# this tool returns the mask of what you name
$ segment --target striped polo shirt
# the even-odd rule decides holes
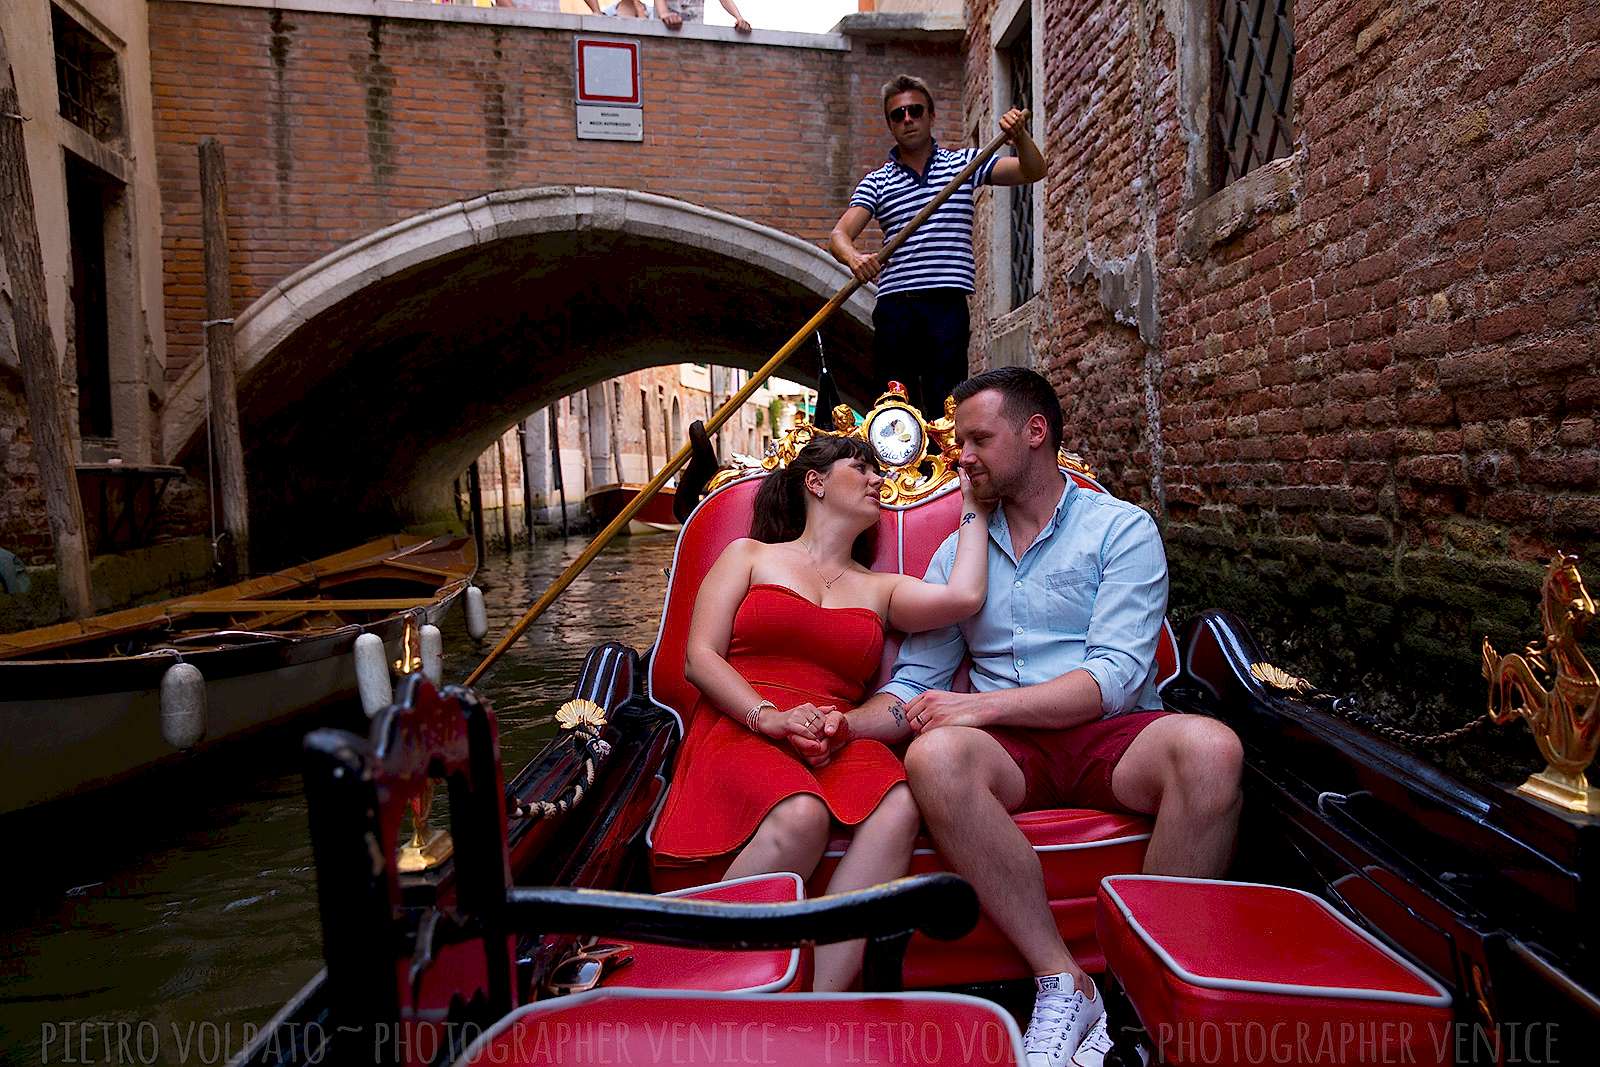
[[[935,288],[955,288],[969,293],[975,291],[975,267],[972,238],[975,187],[989,182],[999,156],[994,156],[984,163],[895,254],[877,279],[878,295]],[[886,244],[974,158],[978,149],[947,150],[934,143],[925,172],[919,174],[901,162],[897,145],[884,165],[863,178],[852,195],[850,205],[865,208],[880,222]]]

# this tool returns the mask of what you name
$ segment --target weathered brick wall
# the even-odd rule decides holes
[[[1071,436],[1120,492],[1163,514],[1178,609],[1220,603],[1272,627],[1297,620],[1371,663],[1450,668],[1457,689],[1476,690],[1476,643],[1485,631],[1506,643],[1535,636],[1537,580],[1552,549],[1600,550],[1600,369],[1596,309],[1600,254],[1600,8],[1581,0],[1525,4],[1299,0],[1295,17],[1297,154],[1257,180],[1253,206],[1212,197],[1189,176],[1207,115],[1187,105],[1191,64],[1214,46],[1182,3],[1040,0],[1033,16],[1046,26],[1043,93],[1049,144],[1046,287],[1035,316],[1035,350],[1065,399]],[[989,117],[989,0],[968,4],[967,110],[970,118]]]
[[[196,146],[203,135],[219,136],[227,146],[235,306],[241,309],[282,278],[353,239],[433,207],[500,189],[571,184],[641,189],[717,208],[822,244],[860,175],[880,162],[888,144],[877,90],[894,72],[920,71],[947,100],[959,100],[960,57],[954,45],[856,41],[849,52],[691,39],[642,38],[643,144],[577,141],[574,134],[572,31],[157,1],[150,9],[153,85],[163,202],[169,378],[176,379],[198,357],[203,298]],[[951,108],[946,136],[959,136],[959,108]]]

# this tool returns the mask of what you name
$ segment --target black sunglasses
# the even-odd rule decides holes
[[[908,114],[913,120],[922,118],[926,109],[924,104],[912,104],[894,108],[887,114],[891,122],[901,122]]]

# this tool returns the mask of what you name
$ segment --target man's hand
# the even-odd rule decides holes
[[[882,265],[876,253],[863,255],[858,252],[853,256],[848,265],[851,272],[856,279],[863,283],[872,281],[881,273]]]
[[[1016,145],[1019,131],[1025,136],[1027,135],[1026,114],[1023,110],[1013,108],[1007,111],[999,121],[999,125],[1011,143]]]
[[[734,27],[737,33],[746,34],[752,32],[752,25],[745,19],[739,16],[734,23]]]
[[[929,689],[906,704],[904,710],[908,727],[917,735],[943,726],[984,726],[985,722],[982,712],[982,695],[973,693],[958,693]]]
[[[679,30],[683,23],[681,15],[676,12],[669,10],[658,13],[663,23],[668,29],[675,30]]]

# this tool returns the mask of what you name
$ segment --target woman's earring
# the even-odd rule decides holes
[[[824,498],[824,490],[819,488],[815,492],[816,497],[820,500]]]

